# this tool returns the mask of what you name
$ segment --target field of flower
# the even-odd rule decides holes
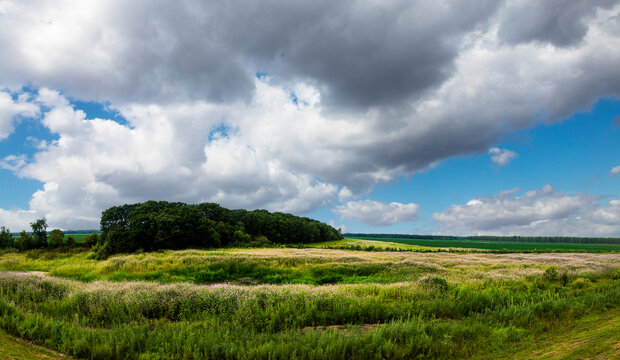
[[[358,251],[327,249],[260,248],[253,249],[184,250],[114,256],[102,261],[89,259],[89,253],[76,250],[69,253],[36,250],[24,253],[8,252],[0,254],[0,328],[7,333],[77,358],[102,359],[350,359],[383,358],[400,359],[423,358],[526,358],[550,348],[554,351],[549,357],[620,356],[617,334],[620,330],[620,253],[511,253],[507,254],[434,252]]]

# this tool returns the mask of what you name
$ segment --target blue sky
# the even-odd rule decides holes
[[[379,229],[387,233],[433,233],[435,226],[432,220],[432,214],[443,210],[453,204],[464,204],[477,197],[494,194],[504,190],[520,188],[522,192],[540,188],[548,184],[560,191],[568,193],[585,193],[605,195],[607,199],[620,199],[620,180],[609,175],[610,171],[618,162],[620,155],[620,126],[614,125],[613,119],[620,114],[620,101],[612,98],[602,98],[588,111],[581,111],[560,122],[547,125],[543,124],[511,134],[496,145],[515,151],[519,156],[503,167],[493,163],[487,153],[465,155],[443,161],[435,168],[409,176],[404,176],[386,184],[376,186],[368,197],[386,202],[414,202],[421,205],[418,221],[400,223]],[[377,232],[377,228],[358,221],[344,221],[344,226],[358,232]],[[328,221],[332,213],[326,211],[317,212],[316,216]]]
[[[554,6],[538,1],[475,3],[450,2],[447,6],[414,1],[399,3],[354,2],[298,4],[276,1],[256,9],[234,1],[227,6],[201,2],[122,5],[106,2],[67,4],[44,2],[36,6],[15,1],[0,9],[0,46],[13,56],[0,58],[0,224],[18,232],[36,218],[46,217],[50,226],[65,229],[97,229],[101,211],[113,205],[150,200],[216,202],[230,208],[265,209],[313,217],[352,232],[448,234],[620,236],[620,44],[620,4],[596,0]]]

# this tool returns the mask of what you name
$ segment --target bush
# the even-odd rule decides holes
[[[29,250],[34,248],[34,243],[32,237],[23,230],[20,234],[20,236],[17,242],[17,246],[19,250],[23,252],[24,251]]]
[[[65,235],[63,231],[59,229],[54,229],[50,231],[48,240],[49,240],[50,247],[54,248],[58,248],[62,246]]]
[[[81,245],[85,247],[90,248],[96,245],[99,241],[99,234],[95,233],[92,233],[92,234],[84,236],[82,240],[82,241]]]
[[[70,235],[67,239],[67,240],[66,244],[68,248],[72,248],[76,246],[77,243],[76,243],[75,239],[71,236]]]

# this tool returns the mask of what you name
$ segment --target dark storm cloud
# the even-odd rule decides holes
[[[588,26],[585,19],[595,14],[599,7],[607,8],[618,2],[615,0],[543,0],[545,1],[514,2],[508,5],[503,9],[504,17],[500,26],[499,36],[511,44],[534,41],[547,42],[559,46],[570,46],[575,45],[581,41],[587,32]]]
[[[437,6],[424,1],[368,2],[338,1],[318,1],[302,3],[283,1],[173,2],[113,2],[99,14],[106,24],[88,24],[81,35],[88,44],[87,52],[67,44],[51,50],[48,58],[40,59],[43,71],[32,80],[38,85],[59,88],[76,97],[124,102],[175,101],[186,99],[203,99],[216,102],[248,101],[254,92],[253,81],[256,72],[266,72],[279,81],[303,80],[313,82],[325,91],[324,101],[334,106],[354,105],[364,107],[394,103],[420,93],[442,82],[451,74],[453,60],[458,54],[461,37],[491,15],[499,4],[494,1],[456,1],[449,5]],[[48,27],[39,31],[69,36],[62,20],[52,17]],[[20,54],[27,47],[36,45],[7,39],[9,52]],[[5,60],[1,66],[6,71],[18,64],[16,77],[20,77],[23,67],[16,62]],[[27,10],[8,19],[18,22]],[[64,59],[63,52],[72,56]]]

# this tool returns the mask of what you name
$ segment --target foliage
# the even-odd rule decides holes
[[[73,236],[68,236],[68,237],[66,241],[66,246],[70,248],[75,247],[77,244]]]
[[[213,203],[206,203],[194,205],[179,203],[148,201],[148,202],[111,207],[102,213],[101,224],[102,234],[95,248],[97,258],[103,258],[116,253],[134,252],[138,250],[151,251],[163,249],[210,248],[232,245],[248,244],[260,238],[260,243],[306,243],[342,239],[340,233],[333,227],[315,220],[282,213],[270,213],[265,210],[246,211],[242,209],[230,210]]]
[[[82,238],[81,245],[85,247],[90,248],[92,247],[99,242],[99,234],[94,232],[92,233],[87,235],[83,235]]]
[[[0,249],[11,248],[14,246],[14,242],[13,237],[9,229],[3,226],[0,229]]]
[[[65,236],[65,234],[62,230],[58,229],[54,229],[50,231],[49,236],[49,243],[50,247],[55,248],[61,247],[63,245],[63,241]]]
[[[18,248],[20,251],[24,251],[28,250],[36,248],[35,247],[35,243],[31,235],[26,233],[24,229],[20,234],[20,236],[18,240]]]
[[[44,248],[48,246],[47,237],[47,232],[46,230],[48,226],[45,218],[41,219],[37,219],[32,224],[31,222],[33,247],[36,248]]]

